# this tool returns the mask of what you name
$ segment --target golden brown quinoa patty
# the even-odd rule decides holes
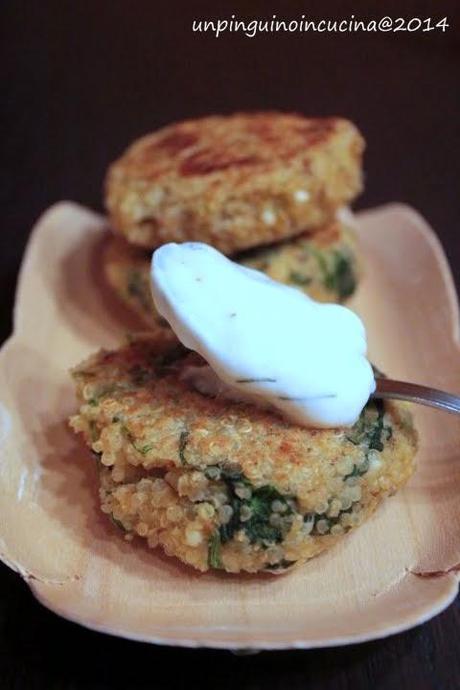
[[[202,396],[180,378],[187,364],[199,365],[203,360],[178,344],[170,330],[137,340],[115,352],[100,351],[72,371],[82,409],[70,420],[74,430],[81,433],[99,459],[101,506],[129,535],[141,535],[153,547],[160,545],[168,553],[203,571],[213,567],[231,572],[269,570],[280,572],[330,547],[374,511],[380,502],[406,483],[412,472],[417,439],[405,406],[370,402],[353,428],[315,430],[291,424],[278,415],[251,405]]]
[[[362,189],[361,164],[364,141],[355,126],[347,120],[338,118],[310,119],[297,114],[262,112],[207,117],[173,124],[148,135],[133,143],[109,169],[106,181],[106,204],[113,227],[133,244],[152,249],[166,242],[192,240],[206,242],[227,254],[290,237],[305,230],[318,228],[331,220],[336,209],[354,199]]]
[[[323,302],[342,302],[352,295],[357,285],[359,272],[355,249],[354,234],[338,221],[334,222],[314,234],[304,233],[292,239],[277,244],[259,248],[234,256],[233,259],[244,265],[264,272],[273,279],[300,289],[314,299]],[[106,280],[121,300],[138,314],[147,326],[154,328],[167,325],[156,310],[151,296],[150,277],[150,254],[129,244],[121,238],[112,237],[107,243],[103,257],[103,269]]]

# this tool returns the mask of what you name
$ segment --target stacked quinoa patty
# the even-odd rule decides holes
[[[352,233],[337,217],[337,211],[352,201],[362,189],[361,159],[365,143],[353,124],[340,118],[311,119],[295,114],[266,112],[207,117],[171,125],[137,141],[110,167],[106,182],[106,203],[114,236],[104,255],[104,270],[107,281],[125,303],[135,311],[150,328],[162,323],[151,301],[149,274],[151,251],[166,242],[201,241],[210,244],[237,261],[265,272],[276,280],[295,286],[319,301],[343,302],[356,288],[358,273]]]
[[[206,364],[199,356],[183,348],[169,330],[160,330],[138,338],[116,352],[99,351],[72,371],[82,408],[71,420],[72,428],[82,434],[98,460],[102,509],[128,534],[146,538],[151,547],[161,546],[167,555],[174,556],[202,571],[221,568],[229,572],[283,571],[329,548],[373,512],[381,501],[406,483],[412,472],[417,439],[405,405],[370,401],[354,427],[345,429],[309,429],[290,423],[277,414],[251,405],[202,395],[189,386],[185,369]]]

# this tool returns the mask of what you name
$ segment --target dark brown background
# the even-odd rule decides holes
[[[460,280],[459,209],[459,43],[457,2],[327,2],[239,3],[115,0],[25,2],[6,0],[1,5],[2,133],[0,267],[0,341],[9,335],[15,280],[23,249],[33,222],[48,205],[65,197],[101,209],[101,185],[105,167],[135,137],[168,121],[206,113],[260,108],[295,109],[311,115],[345,115],[357,122],[368,141],[366,192],[356,206],[365,207],[397,199],[416,206],[436,229],[447,252],[458,285]],[[460,688],[459,633],[460,619],[458,602],[430,623],[390,639],[347,648],[307,652],[285,652],[238,658],[224,652],[178,650],[137,644],[92,633],[60,619],[43,609],[16,575],[0,567],[0,689],[30,689],[206,687],[220,688],[340,688],[409,688],[447,690]],[[219,38],[190,31],[192,18],[228,17],[232,12],[242,17],[297,18],[303,13],[312,18],[330,18],[398,16],[449,17],[450,27],[446,33],[260,35],[253,39],[227,33]]]

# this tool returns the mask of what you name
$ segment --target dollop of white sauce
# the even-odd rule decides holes
[[[372,368],[366,358],[366,336],[364,327],[358,316],[350,310],[338,305],[317,303],[298,290],[276,282],[259,272],[236,264],[210,246],[200,243],[189,242],[181,244],[167,243],[153,253],[151,277],[153,298],[157,309],[186,347],[199,353],[208,363],[210,367],[192,367],[185,375],[199,392],[276,407],[291,421],[305,426],[322,427],[348,426],[355,423],[375,386]]]

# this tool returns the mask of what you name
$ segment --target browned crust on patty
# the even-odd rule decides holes
[[[342,118],[312,119],[296,114],[266,112],[207,117],[173,124],[138,140],[110,167],[106,181],[106,203],[114,229],[134,244],[152,249],[165,242],[192,240],[208,242],[225,253],[229,253],[282,239],[325,224],[331,219],[339,206],[349,203],[362,189],[361,164],[364,141],[353,124]]]

